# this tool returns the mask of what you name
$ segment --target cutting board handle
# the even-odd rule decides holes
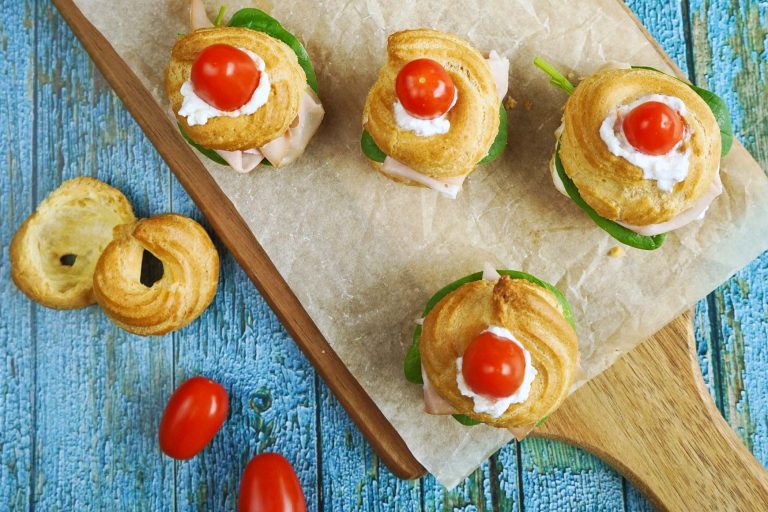
[[[705,387],[697,361],[691,313],[686,313],[622,358],[602,375],[581,388],[535,432],[536,436],[564,441],[592,452],[622,473],[660,510],[677,511],[768,511],[768,473],[747,449],[721,416]]]

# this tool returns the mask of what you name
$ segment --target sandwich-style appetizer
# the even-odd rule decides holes
[[[596,224],[620,242],[639,249],[652,250],[661,247],[668,232],[704,218],[706,211],[723,189],[720,177],[720,159],[731,149],[732,137],[729,113],[723,101],[711,92],[686,83],[652,68],[642,67],[615,67],[597,72],[574,86],[560,73],[538,57],[534,63],[551,77],[551,82],[571,94],[565,106],[562,125],[557,132],[556,151],[551,163],[552,178],[557,189],[570,198],[592,218]]]
[[[200,0],[192,0],[190,11],[191,33],[180,37],[173,48],[165,77],[165,89],[180,130],[186,140],[208,158],[242,173],[251,171],[260,164],[283,167],[299,158],[322,121],[325,112],[317,95],[317,80],[307,52],[297,38],[282,27],[277,21],[258,9],[248,8],[236,12],[225,27],[222,23],[223,7],[213,24],[209,19]]]
[[[429,300],[405,358],[405,375],[410,382],[423,384],[426,413],[438,415],[453,415],[456,420],[465,425],[484,423],[509,430],[518,437],[526,434],[556,409],[567,397],[577,371],[578,359],[578,343],[571,309],[566,299],[558,289],[528,274],[516,271],[488,269],[460,279],[443,288]]]
[[[465,179],[477,166],[495,160],[507,144],[507,115],[502,103],[508,88],[509,61],[492,50],[487,59],[465,41],[450,34],[428,29],[399,31],[388,38],[387,60],[367,97],[363,115],[362,151],[376,170],[392,180],[410,185],[431,188],[448,197],[456,198]]]

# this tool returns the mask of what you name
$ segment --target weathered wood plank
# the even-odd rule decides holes
[[[768,355],[763,348],[768,335],[768,252],[760,257],[713,293],[708,304],[713,328],[710,342],[714,352],[717,378],[713,385],[718,404],[726,419],[762,463],[768,466],[768,403],[765,392],[768,373]],[[725,99],[731,110],[735,132],[765,169],[768,164],[768,46],[768,3],[753,0],[738,2],[691,0],[693,49],[697,82],[711,88]]]
[[[309,510],[317,510],[318,458],[316,411],[316,379],[314,370],[232,257],[214,237],[221,256],[219,288],[214,302],[197,321],[173,335],[174,350],[175,384],[195,375],[205,375],[225,385],[230,399],[230,412],[222,429],[208,448],[192,460],[176,463],[176,510],[235,510],[241,473],[252,456],[267,451],[278,451],[290,460],[296,470],[304,490]],[[173,179],[171,210],[202,220],[197,209],[179,184]],[[163,166],[163,173],[170,172]]]
[[[611,510],[618,511],[624,508],[623,497],[622,478],[598,459],[590,454],[559,442],[539,439],[527,439],[520,444],[521,454],[520,470],[522,475],[521,487],[524,510],[545,511],[574,510]]]
[[[352,422],[343,408],[318,377],[318,434],[322,457],[318,469],[322,510],[330,512],[363,510],[378,511],[398,510],[409,511],[421,510],[421,485],[419,481],[412,482],[400,480],[393,476],[378,458]]]
[[[277,436],[276,447],[286,455],[297,449],[296,465],[306,490],[316,482],[311,454],[315,427],[321,429],[324,509],[406,509],[422,501],[429,510],[455,504],[464,508],[517,507],[517,450],[510,444],[458,490],[446,494],[429,479],[420,484],[401,483],[386,475],[346,415],[324,389],[316,391],[313,376],[291,366],[289,382],[303,374],[320,403],[320,423],[315,423],[314,403],[275,405],[263,412],[265,393],[253,395],[263,403],[246,412],[251,403],[241,391],[255,381],[247,378],[264,357],[272,359],[265,371],[286,371],[261,349],[273,339],[270,330],[275,318],[264,318],[263,304],[240,271],[233,269],[230,282],[222,281],[223,298],[194,326],[172,338],[150,342],[122,335],[93,310],[67,315],[37,309],[41,352],[37,372],[46,372],[37,395],[41,476],[36,489],[44,509],[110,506],[169,508],[171,464],[159,457],[154,440],[157,418],[172,387],[173,364],[177,381],[196,372],[209,372],[228,386],[233,398],[232,431],[218,438],[198,461],[178,464],[180,492],[176,494],[181,509],[229,506],[243,461],[232,462],[235,458]],[[35,200],[42,198],[65,176],[97,174],[126,190],[141,212],[157,211],[160,204],[171,210],[168,175],[124,111],[98,80],[94,91],[87,92],[91,75],[87,57],[68,55],[68,48],[79,46],[61,35],[53,13],[41,6],[41,22],[47,32],[41,36],[43,82],[37,109],[49,108],[37,131],[45,147],[38,153],[54,163],[43,168]],[[756,348],[766,337],[765,256],[717,293],[711,303],[698,306],[697,323],[701,348],[723,347],[717,360],[701,359],[714,390],[722,376],[722,402],[731,422],[741,429],[765,463],[765,399],[765,358]],[[747,77],[765,75],[765,50],[757,44],[765,39],[765,6],[746,1],[741,19],[730,4],[692,2],[697,53],[696,74],[720,84],[718,91],[738,108],[737,123],[748,146],[765,166],[765,91]],[[4,250],[11,232],[31,209],[31,149],[3,146],[10,140],[31,140],[32,123],[23,119],[23,90],[14,79],[0,83],[0,119],[0,129],[14,131],[0,140],[0,156],[14,164],[0,179]],[[0,370],[3,401],[2,421],[24,421],[24,411],[31,417],[32,398],[12,400],[23,388],[23,371],[33,375],[34,363],[19,364],[30,353],[30,305],[14,290],[7,290],[2,311],[19,312],[12,322],[0,324],[0,342],[9,358]],[[1,502],[25,505],[24,470],[19,464],[32,447],[24,448],[22,426],[11,432],[12,442],[8,444],[7,423],[2,423],[0,489]],[[639,1],[630,3],[670,51],[668,29],[674,37],[677,7]],[[544,478],[531,477],[528,484],[550,482],[539,490],[566,496],[541,499],[538,508],[553,509],[574,503],[573,477]],[[530,470],[563,471],[579,453],[558,458],[546,453],[551,444],[528,451]],[[237,335],[258,340],[254,347],[244,340],[228,350],[249,351],[230,375],[229,364],[217,361],[224,349],[208,341]],[[6,29],[19,13],[18,6],[2,6],[3,58],[11,47]],[[737,55],[753,65],[729,78],[719,78]],[[333,468],[349,470],[352,476],[333,481],[329,475]],[[278,421],[298,408],[295,416],[300,428]],[[739,46],[730,40],[748,32],[753,42]],[[635,503],[628,488],[627,509],[642,510],[642,502]],[[713,342],[706,327],[711,317],[717,321]],[[16,58],[0,60],[0,65],[21,68]],[[7,93],[17,102],[10,113],[5,112]],[[229,457],[230,468],[219,468],[220,457]],[[31,24],[18,37],[31,39]],[[156,455],[157,460],[141,460],[139,453]],[[275,338],[293,348],[281,331]],[[686,52],[673,48],[679,64]],[[614,496],[617,488],[612,483],[606,494]],[[162,352],[162,362],[147,363]],[[555,463],[550,466],[538,459],[545,456]],[[522,493],[529,510],[531,494]],[[352,482],[357,491],[347,500]],[[20,306],[6,299],[15,294]],[[52,418],[55,405],[62,417]],[[56,56],[63,58],[57,74]],[[270,435],[268,413],[273,412]],[[17,382],[4,378],[15,373]],[[326,460],[340,451],[333,463]],[[55,99],[61,86],[63,99]],[[175,341],[175,355],[168,352]]]
[[[3,167],[0,177],[0,239],[3,253],[0,262],[0,367],[0,502],[10,509],[25,510],[30,507],[30,493],[34,469],[33,458],[35,352],[32,309],[28,299],[16,289],[11,280],[8,252],[11,237],[32,208],[33,182],[33,145],[28,142],[33,139],[34,119],[33,91],[34,75],[34,4],[31,0],[12,4],[6,2],[0,3],[0,79],[0,161]]]
[[[468,512],[494,510],[492,500],[493,496],[492,487],[495,483],[490,468],[490,461],[486,461],[465,480],[454,488],[448,491],[431,476],[423,478],[423,510],[427,512],[446,510]]]
[[[58,312],[35,306],[37,346],[36,431],[36,478],[33,497],[39,510],[111,509],[116,510],[171,510],[173,506],[173,465],[162,459],[155,439],[159,413],[171,389],[171,338],[144,339],[128,335],[110,323],[96,307],[73,312]],[[89,59],[58,14],[48,2],[37,3],[38,36],[37,41],[36,128],[37,192],[35,201],[41,200],[65,178],[83,175],[97,176],[124,190],[141,215],[168,202],[168,175],[148,172],[159,167],[159,159],[108,86],[95,74]]]

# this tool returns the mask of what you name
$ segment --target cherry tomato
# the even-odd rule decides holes
[[[451,107],[455,94],[455,86],[449,74],[437,61],[424,58],[411,61],[404,66],[399,72],[396,79],[396,94],[402,105],[412,116],[423,119],[433,119],[446,113]]]
[[[493,398],[500,398],[509,396],[515,392],[522,383],[525,371],[525,361],[522,349],[516,344],[489,332],[483,332],[474,339],[467,348],[463,356],[462,369],[462,374],[469,388],[477,394]]]
[[[674,109],[663,103],[656,101],[649,101],[639,105],[630,111],[623,120],[622,127],[628,142],[640,152],[651,155],[662,155],[668,153],[676,144],[682,140],[683,132],[683,122],[681,117]]]
[[[213,438],[225,420],[228,410],[228,397],[223,387],[217,383],[204,377],[193,377],[181,384],[168,401],[161,420],[159,430],[159,442],[161,450],[169,456],[178,459],[188,459],[200,452]]]
[[[240,49],[224,44],[214,44],[204,49],[198,56],[193,64],[191,72],[191,81],[195,93],[207,103],[222,111],[231,111],[237,109],[249,101],[259,83],[261,74],[252,58]]]
[[[305,498],[298,479],[289,461],[277,453],[263,453],[253,458],[248,464],[241,478],[238,500],[238,512],[306,512]]]

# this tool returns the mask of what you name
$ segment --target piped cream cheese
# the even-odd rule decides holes
[[[222,111],[209,104],[195,93],[191,80],[185,81],[180,90],[183,97],[182,105],[178,113],[181,116],[185,117],[189,126],[204,125],[213,117],[235,117],[252,114],[267,102],[270,91],[270,82],[264,61],[258,55],[251,51],[243,48],[237,48],[246,53],[253,60],[261,74],[259,83],[248,102],[237,109],[232,111]]]
[[[393,104],[393,113],[397,126],[402,130],[411,131],[420,136],[430,136],[447,133],[450,129],[450,122],[447,118],[447,115],[456,103],[458,99],[458,90],[456,90],[452,103],[446,113],[434,119],[420,119],[409,114],[398,99]],[[500,56],[495,50],[491,50],[486,61],[489,64],[500,102],[506,96],[508,88],[509,60]]]
[[[609,152],[626,160],[642,170],[644,179],[655,180],[658,188],[666,192],[671,192],[675,184],[685,180],[689,170],[691,150],[685,145],[690,138],[690,130],[684,128],[683,139],[668,152],[662,155],[649,155],[637,150],[628,142],[622,127],[623,119],[636,107],[644,103],[653,101],[662,103],[674,109],[684,120],[687,114],[684,102],[676,97],[656,94],[641,97],[630,103],[611,110],[602,123],[599,132]]]
[[[457,371],[457,386],[462,395],[473,399],[475,412],[487,414],[494,418],[500,417],[513,404],[524,402],[528,398],[532,384],[537,374],[537,370],[532,366],[530,352],[516,339],[510,331],[503,327],[497,326],[490,326],[484,332],[489,332],[497,336],[517,345],[523,352],[525,363],[525,370],[522,383],[512,395],[501,398],[493,398],[477,394],[470,389],[463,377],[462,370],[463,357],[458,357],[456,361]]]
[[[455,91],[453,100],[447,112],[440,116],[433,119],[423,119],[415,117],[409,114],[398,99],[393,103],[393,111],[395,120],[397,125],[400,129],[413,132],[419,136],[429,136],[447,133],[450,129],[450,122],[446,117],[458,100],[458,91]]]

